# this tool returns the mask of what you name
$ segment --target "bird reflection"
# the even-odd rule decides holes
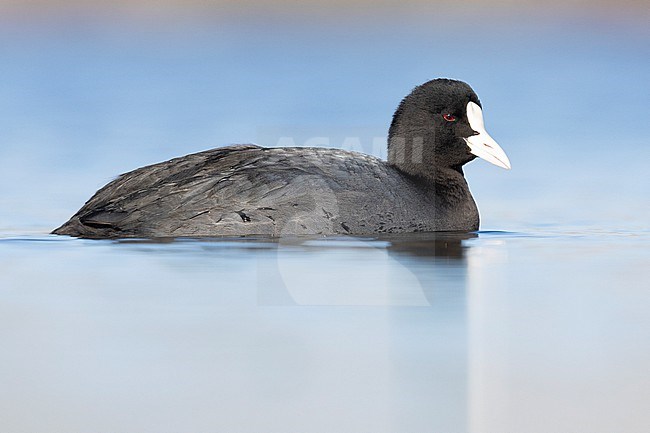
[[[466,253],[470,247],[468,241],[478,237],[477,233],[441,233],[382,234],[370,237],[339,236],[335,237],[293,236],[278,238],[261,237],[125,240],[117,242],[132,251],[162,253],[158,257],[177,267],[182,263],[192,263],[192,270],[198,267],[211,268],[232,276],[223,266],[240,268],[243,272],[257,274],[257,295],[259,305],[340,305],[426,306],[448,312],[454,311],[464,304],[467,273]],[[214,280],[215,288],[235,282],[227,278]]]
[[[390,242],[389,251],[393,253],[402,254],[419,257],[437,257],[455,259],[464,259],[466,248],[464,241],[478,237],[477,233],[469,232],[438,232],[436,233],[418,233],[394,235],[387,235],[377,239]]]

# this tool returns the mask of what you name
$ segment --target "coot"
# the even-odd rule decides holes
[[[428,231],[473,231],[479,228],[479,214],[463,174],[462,166],[477,156],[508,170],[511,162],[484,128],[481,104],[475,92],[464,82],[448,79],[436,79],[418,86],[402,100],[394,114],[388,137],[388,162],[360,153],[328,148],[266,148],[255,145],[234,145],[193,154],[137,169],[122,175],[102,188],[68,221],[52,233],[86,238],[171,237],[195,237],[257,235],[275,236],[309,234],[365,234]]]

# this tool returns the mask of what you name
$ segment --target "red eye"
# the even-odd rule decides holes
[[[445,114],[443,114],[444,121],[445,120],[449,122],[453,122],[457,120],[456,116],[453,115],[449,113]]]

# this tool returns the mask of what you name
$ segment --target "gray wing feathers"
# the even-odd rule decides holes
[[[389,179],[386,164],[372,157],[329,149],[276,149],[247,145],[215,149],[141,168],[122,175],[97,192],[72,219],[54,232],[88,237],[161,236],[211,236],[253,234],[273,235],[309,233],[346,233],[350,228],[340,210],[356,205],[366,206],[367,196],[360,191],[376,190],[379,186],[384,191],[392,191],[391,185],[379,185],[382,179]]]

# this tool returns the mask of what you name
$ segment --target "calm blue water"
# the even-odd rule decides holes
[[[92,16],[2,25],[0,35],[0,428],[12,432],[436,432],[515,433],[647,431],[650,394],[650,230],[650,184],[647,128],[650,117],[650,35],[641,22],[575,18],[471,16],[462,15],[409,17],[392,24],[388,18],[299,20],[242,16],[230,20],[202,19],[158,23]],[[385,156],[385,133],[398,101],[415,85],[440,75],[469,81],[483,101],[487,129],[508,153],[514,168],[508,172],[477,160],[466,167],[466,174],[482,215],[482,232],[465,236],[421,235],[381,238],[179,240],[171,243],[88,241],[46,235],[116,174],[150,163],[228,143],[252,142],[275,147],[291,136],[297,146],[319,142]]]

